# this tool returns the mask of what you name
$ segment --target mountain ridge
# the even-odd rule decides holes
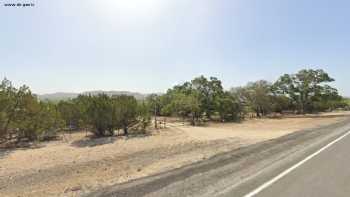
[[[64,100],[68,100],[76,98],[79,95],[89,95],[107,94],[108,96],[117,95],[124,95],[133,96],[138,100],[143,100],[150,94],[146,94],[137,92],[127,91],[121,91],[111,90],[107,91],[103,90],[94,90],[90,91],[85,91],[80,93],[70,92],[59,92],[44,94],[37,94],[38,98],[41,100],[57,101]]]

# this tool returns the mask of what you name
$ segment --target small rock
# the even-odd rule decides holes
[[[143,169],[139,168],[138,167],[137,172],[139,172]]]
[[[66,188],[64,191],[64,193],[68,193],[70,190],[70,188]]]
[[[67,188],[64,190],[64,193],[73,192],[77,191],[82,190],[82,187],[80,186],[73,186],[75,187]]]
[[[76,187],[72,187],[71,190],[72,191],[78,191],[82,189],[82,187],[80,186],[74,186]]]

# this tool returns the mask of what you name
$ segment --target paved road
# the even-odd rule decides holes
[[[256,197],[275,197],[273,196],[294,197],[296,196],[301,197],[350,197],[350,135],[347,136],[304,163],[294,170],[257,194]]]
[[[276,139],[267,141],[252,145],[210,158],[204,161],[167,172],[122,184],[114,185],[86,195],[86,196],[97,197],[103,196],[110,197],[139,197],[143,196],[154,197],[177,197],[192,196],[211,197],[215,196],[220,197],[240,197],[247,194],[266,182],[272,179],[282,172],[305,158],[339,137],[343,135],[350,129],[350,118],[348,120],[335,124],[320,128],[296,132]],[[291,196],[296,197],[350,196],[350,135],[349,135],[321,153],[256,195],[258,197],[286,197]]]

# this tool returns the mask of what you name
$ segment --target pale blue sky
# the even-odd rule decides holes
[[[284,73],[292,73],[304,68],[323,68],[338,80],[333,84],[345,95],[350,96],[349,60],[350,56],[350,1],[268,0],[94,0],[33,0],[35,8],[21,8],[3,7],[4,2],[18,2],[10,0],[0,1],[0,78],[7,77],[16,84],[28,84],[35,93],[49,93],[61,91],[78,92],[97,89],[110,90],[128,90],[146,93],[155,92],[163,92],[173,85],[190,79],[201,74],[220,78],[226,88],[242,85],[250,81],[265,79],[272,81]]]

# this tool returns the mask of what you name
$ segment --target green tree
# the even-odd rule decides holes
[[[76,100],[71,100],[67,101],[60,101],[57,105],[58,110],[60,113],[62,118],[65,122],[65,126],[71,129],[75,129],[80,127],[81,125],[81,116],[82,114],[79,108],[79,104],[78,106]]]
[[[113,97],[114,105],[113,109],[114,115],[113,121],[114,125],[118,128],[122,128],[124,130],[124,134],[128,136],[128,131],[129,127],[137,123],[138,111],[138,104],[136,99],[132,96],[123,95],[120,95]]]
[[[339,95],[338,90],[328,85],[324,85],[324,87],[316,94],[311,97],[312,106],[309,106],[308,110],[313,112],[324,111],[328,110],[331,111],[337,108],[342,108],[344,107],[343,98]]]
[[[16,129],[18,130],[17,137],[19,139],[27,139],[32,140],[41,139],[45,139],[49,137],[52,137],[61,126],[61,122],[56,110],[55,106],[53,104],[41,102],[37,102],[37,98],[28,96],[24,99],[23,106],[23,110],[19,116],[17,116],[16,123]]]
[[[147,102],[140,102],[138,105],[138,118],[137,118],[141,126],[142,131],[145,132],[146,128],[151,122],[151,109]]]
[[[230,92],[224,92],[224,94],[220,97],[218,99],[218,112],[220,116],[221,121],[237,121],[241,119],[243,117],[241,117],[243,110],[243,108],[239,100],[235,95]]]
[[[6,140],[5,139],[9,133],[8,128],[15,116],[15,112],[16,105],[18,105],[19,100],[15,100],[16,93],[16,89],[13,87],[11,82],[5,78],[6,79],[3,79],[0,85],[0,139]]]
[[[113,122],[112,117],[113,113],[112,104],[111,98],[104,94],[100,94],[97,96],[91,96],[89,97],[90,101],[90,104],[89,104],[87,109],[88,121],[91,126],[92,124],[94,134],[97,136],[112,135],[113,133]]]
[[[147,105],[149,109],[151,114],[153,115],[154,119],[154,126],[157,130],[158,127],[157,124],[157,115],[158,117],[161,113],[161,110],[163,106],[162,105],[160,96],[156,94],[152,94],[146,97],[146,99]]]
[[[201,111],[205,113],[208,118],[210,119],[213,114],[218,110],[219,100],[221,96],[222,96],[224,92],[221,81],[214,77],[210,77],[210,79],[209,80],[203,76],[201,76],[196,78],[191,81],[191,88],[197,91],[199,95],[199,96]]]
[[[172,102],[165,108],[167,109],[176,115],[181,117],[185,119],[185,118],[190,117],[191,119],[191,124],[194,126],[200,117],[200,103],[197,95],[193,93],[188,95],[178,92],[180,93],[175,94],[173,99]]]
[[[326,83],[335,81],[326,72],[320,69],[318,70],[309,69],[309,70],[304,69],[295,74],[290,75],[286,74],[280,77],[274,85],[276,90],[281,94],[285,95],[292,99],[298,110],[301,113],[311,112],[313,108],[313,100],[321,94],[326,88]]]
[[[0,138],[4,141],[15,139],[18,141],[22,139],[32,140],[36,140],[45,136],[50,133],[54,133],[60,126],[59,117],[54,104],[40,102],[36,96],[32,94],[29,88],[24,85],[17,89],[12,84],[8,79],[4,79],[0,86]]]
[[[258,117],[264,116],[272,110],[272,97],[271,86],[269,82],[262,80],[258,81],[249,83],[244,87],[240,88],[237,89],[240,99],[255,112]]]

